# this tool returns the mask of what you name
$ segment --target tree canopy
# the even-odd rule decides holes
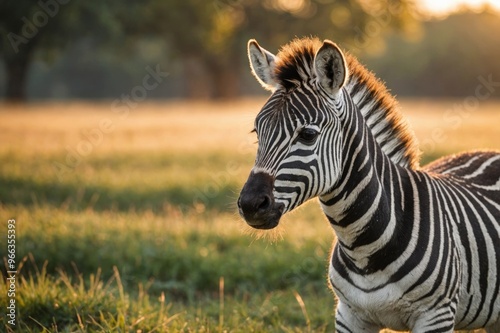
[[[75,0],[41,0],[37,1],[23,0],[0,2],[0,32],[3,38],[0,44],[0,55],[5,65],[6,81],[6,98],[15,101],[21,101],[25,99],[26,78],[30,65],[36,56],[46,61],[52,60],[60,54],[68,44],[80,37],[87,35],[92,35],[103,40],[111,38],[116,34],[116,26],[111,14],[112,2],[87,1]]]
[[[365,56],[364,59],[368,66],[387,82],[388,86],[399,95],[442,96],[463,96],[474,95],[476,87],[481,84],[480,76],[487,80],[489,76],[498,86],[491,92],[493,96],[500,97],[500,45],[497,33],[500,29],[500,15],[489,10],[485,10],[481,14],[466,11],[450,16],[444,20],[434,20],[423,23],[422,34],[417,40],[409,41],[396,36],[390,36],[387,40],[386,49],[391,50],[390,54],[385,54],[377,56]]]
[[[459,78],[473,75],[475,70],[490,71],[500,53],[491,31],[498,31],[500,19],[492,13],[454,15],[445,20],[433,20],[421,23],[411,0],[169,0],[126,0],[120,1],[76,0],[0,1],[0,31],[3,37],[0,47],[0,58],[5,66],[0,71],[6,79],[0,83],[0,92],[9,100],[24,100],[27,95],[34,98],[111,98],[119,95],[141,80],[147,66],[160,66],[170,75],[159,88],[149,93],[151,97],[226,98],[260,90],[248,73],[246,54],[246,41],[255,37],[262,46],[274,52],[281,45],[296,37],[312,35],[333,40],[347,50],[357,55],[399,94],[459,95],[464,93]],[[383,43],[387,36],[386,48],[392,51],[376,58],[370,54],[381,52]],[[419,30],[422,37],[416,41],[410,42],[400,36],[414,36]],[[430,88],[439,77],[445,84]],[[480,67],[466,66],[475,62]]]
[[[409,0],[337,0],[297,0],[293,1],[277,0],[169,0],[128,0],[124,1],[72,0],[17,0],[0,2],[0,31],[4,37],[0,49],[0,54],[5,66],[6,85],[5,94],[7,99],[22,100],[26,97],[26,78],[33,62],[40,59],[49,60],[67,51],[69,47],[86,36],[92,39],[94,47],[108,47],[107,52],[127,53],[127,47],[142,39],[154,38],[160,43],[165,43],[170,55],[182,64],[187,96],[212,98],[237,96],[241,91],[241,63],[244,58],[243,46],[250,37],[254,37],[271,46],[282,44],[295,36],[316,35],[333,37],[340,42],[363,38],[367,26],[383,14],[391,18],[381,26],[381,32],[394,28],[399,29],[412,20]]]

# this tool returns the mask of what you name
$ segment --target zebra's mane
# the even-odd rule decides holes
[[[355,57],[344,51],[349,71],[349,77],[345,87],[358,107],[373,135],[386,155],[396,164],[414,169],[419,167],[420,154],[416,137],[403,116],[398,103],[385,86],[374,74],[361,65]],[[294,40],[281,48],[276,57],[276,65],[274,71],[274,78],[287,90],[293,89],[301,82],[310,80],[314,72],[313,67],[314,56],[323,43],[318,38],[303,38]]]

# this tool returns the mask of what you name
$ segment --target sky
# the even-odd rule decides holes
[[[465,5],[469,7],[475,8],[479,8],[486,4],[488,4],[500,11],[500,0],[420,0],[421,3],[424,9],[429,11],[433,14],[439,15],[443,15],[452,12],[461,6]]]

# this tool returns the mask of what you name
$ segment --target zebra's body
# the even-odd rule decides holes
[[[494,324],[500,320],[500,237],[500,153],[482,152],[464,154],[422,170],[414,170],[393,164],[380,150],[358,111],[341,120],[350,125],[345,128],[349,138],[354,138],[343,152],[345,164],[349,166],[341,174],[338,185],[332,192],[320,197],[322,207],[336,233],[338,239],[333,252],[329,272],[331,284],[339,299],[337,314],[337,332],[377,332],[382,328],[420,332],[449,332],[454,329],[476,329]],[[484,174],[490,174],[496,182],[485,181]],[[344,98],[344,103],[349,104],[349,98]]]
[[[441,160],[419,170],[414,141],[383,91],[354,66],[332,42],[307,39],[295,42],[275,56],[260,48],[256,42],[249,42],[249,54],[253,72],[264,87],[274,92],[254,122],[259,144],[255,165],[238,201],[240,212],[250,226],[262,229],[274,228],[282,215],[309,199],[318,196],[322,207],[337,236],[329,270],[331,284],[338,298],[336,322],[337,332],[377,332],[384,327],[421,333],[451,332],[455,329],[487,327],[489,333],[500,332],[500,154],[496,152],[482,152],[468,153]]]

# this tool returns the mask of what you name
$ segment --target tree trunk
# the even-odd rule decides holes
[[[6,92],[5,98],[7,102],[16,103],[20,103],[25,102],[27,98],[26,93],[26,83],[27,75],[31,57],[31,54],[28,52],[20,52],[17,54],[12,56],[5,59],[7,79]]]
[[[236,62],[226,63],[222,62],[218,59],[205,59],[196,55],[191,55],[184,58],[186,89],[186,94],[188,98],[197,99],[229,99],[239,97],[241,92],[240,87],[240,70]]]
[[[213,97],[217,99],[230,99],[239,97],[241,93],[240,86],[240,70],[238,64],[232,63],[234,64],[226,64],[218,66],[215,66],[211,68],[212,79],[214,83],[213,90],[214,88]]]
[[[194,55],[189,55],[184,58],[184,71],[186,92],[186,97],[190,99],[210,99],[212,96],[212,86],[210,80],[209,74],[205,65],[201,57]]]

